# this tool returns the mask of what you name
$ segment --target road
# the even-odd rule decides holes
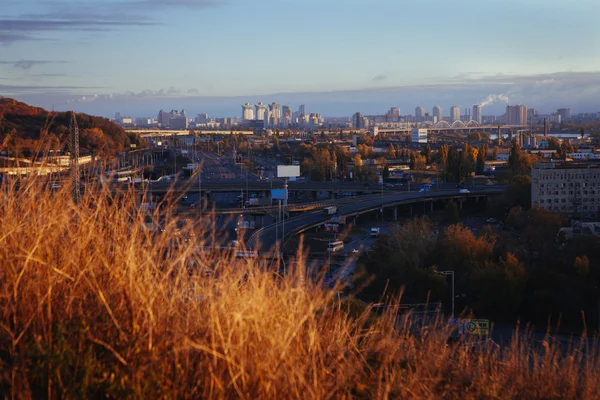
[[[369,210],[376,209],[383,204],[387,205],[407,203],[427,198],[437,198],[467,196],[494,194],[501,192],[501,187],[488,187],[472,188],[470,195],[460,195],[456,189],[449,189],[426,193],[412,192],[388,193],[384,197],[371,198],[364,200],[357,198],[355,203],[338,206],[338,215],[355,215],[364,211]],[[275,245],[277,240],[276,235],[277,230],[281,230],[283,226],[270,225],[254,233],[249,239],[248,246],[255,250],[266,251],[272,249]],[[285,221],[285,234],[304,227],[322,223],[327,219],[321,210],[307,212]],[[279,237],[281,237],[281,232],[279,232]]]

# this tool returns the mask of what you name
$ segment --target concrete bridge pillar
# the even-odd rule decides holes
[[[463,203],[464,199],[459,199],[459,209],[462,210],[463,208]]]
[[[393,208],[393,213],[394,221],[397,221],[398,219],[398,208],[397,206]]]
[[[411,203],[409,206],[409,212],[412,217],[413,214],[413,207]]]
[[[312,200],[315,201],[317,200],[317,191],[312,191],[311,194]]]
[[[330,200],[334,200],[335,198],[335,192],[333,191],[328,192],[329,194],[329,198]]]
[[[430,213],[433,214],[434,204],[433,199],[430,203]]]

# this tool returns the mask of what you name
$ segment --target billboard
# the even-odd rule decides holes
[[[459,334],[480,335],[489,335],[489,320],[485,319],[463,319],[459,321],[459,325],[458,332]]]
[[[328,232],[332,232],[336,233],[339,232],[339,225],[337,224],[325,224],[325,231]]]
[[[331,222],[334,222],[340,224],[345,224],[346,222],[346,216],[333,215],[331,219]]]
[[[285,189],[272,189],[271,192],[271,198],[275,200],[285,200],[289,197],[287,197],[287,193]]]
[[[300,166],[291,165],[278,165],[277,168],[277,177],[296,177],[300,176]]]

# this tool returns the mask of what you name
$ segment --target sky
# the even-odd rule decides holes
[[[600,112],[600,31],[597,27],[600,5],[598,0],[411,0],[260,0],[3,0],[0,9],[0,95],[47,108],[81,111],[99,115],[155,116],[159,109],[185,109],[191,116],[204,111],[215,117],[241,115],[241,103],[278,102],[296,107],[306,103],[308,111],[330,116],[348,116],[357,111],[367,114],[383,114],[392,106],[400,107],[402,114],[414,114],[415,106],[422,105],[431,112],[433,105],[441,105],[446,116],[452,104],[465,108],[484,102],[490,95],[494,101],[486,105],[483,114],[501,114],[507,104],[523,104],[548,113],[559,107],[571,107],[574,112]]]

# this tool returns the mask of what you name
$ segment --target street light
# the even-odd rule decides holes
[[[455,311],[455,286],[454,271],[434,271],[438,274],[443,275],[451,275],[452,279],[452,317],[454,317]]]

